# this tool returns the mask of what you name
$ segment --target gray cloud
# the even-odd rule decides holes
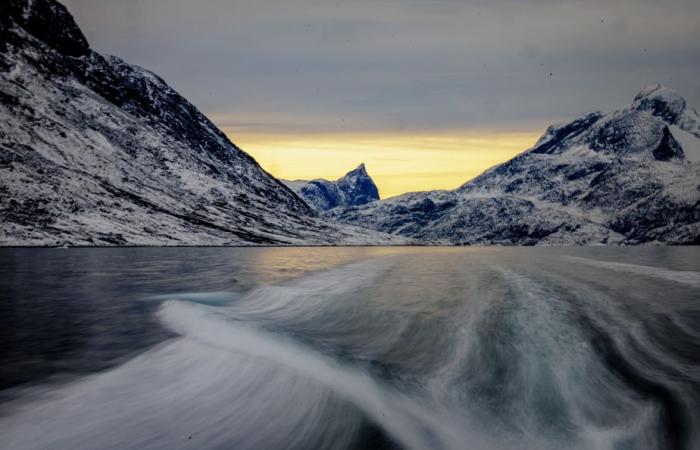
[[[347,0],[323,1],[304,0],[236,1],[213,0],[66,0],[95,49],[112,54],[155,71],[217,121],[240,129],[332,131],[337,130],[424,130],[479,127],[502,130],[531,128],[538,129],[551,122],[566,119],[585,111],[615,108],[630,102],[633,95],[645,85],[658,81],[678,89],[691,103],[700,106],[700,2],[680,0],[561,1],[547,0],[379,0]]]

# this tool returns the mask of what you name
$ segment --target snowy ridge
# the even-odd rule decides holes
[[[644,89],[635,97],[632,108],[636,110],[646,110],[663,119],[669,124],[674,125],[700,139],[700,116],[695,109],[688,106],[684,98],[679,94],[671,89],[660,84],[654,84]]]
[[[363,205],[380,199],[377,186],[367,172],[363,163],[336,181],[331,181],[323,179],[317,179],[309,181],[299,180],[289,181],[283,180],[281,181],[296,193],[315,211],[322,212],[338,207],[342,207]]]
[[[252,158],[229,141],[202,113],[150,71],[94,52],[64,6],[54,0],[4,0],[0,26],[0,245],[96,245],[403,244],[411,242],[453,244],[700,244],[700,116],[678,93],[657,83],[641,91],[629,106],[615,112],[586,114],[569,123],[550,127],[535,146],[509,161],[491,169],[455,190],[413,193],[382,201],[363,164],[339,180],[279,181],[264,171]]]
[[[698,159],[700,119],[680,95],[665,87],[655,84],[639,93],[630,106],[607,114],[597,112],[584,115],[569,123],[550,127],[533,147],[512,159],[489,170],[455,190],[413,193],[357,207],[338,208],[324,214],[330,219],[437,243],[463,244],[548,245],[581,244],[638,244],[643,243],[700,244],[700,165]]]
[[[405,239],[329,223],[322,219],[290,190],[259,167],[252,158],[234,145],[198,110],[153,73],[113,57],[104,57],[92,50],[67,10],[54,0],[7,0],[0,21],[0,212],[0,245],[207,245],[288,244],[342,244],[403,243]]]

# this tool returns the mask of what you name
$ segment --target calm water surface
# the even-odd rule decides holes
[[[0,449],[314,449],[318,448],[515,449],[700,449],[700,248],[280,248],[268,249],[0,249]]]

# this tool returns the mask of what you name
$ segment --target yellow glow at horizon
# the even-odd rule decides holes
[[[309,180],[317,178],[337,179],[364,162],[370,175],[377,184],[382,199],[408,192],[456,188],[491,167],[507,160],[532,146],[540,135],[533,133],[486,133],[464,132],[458,133],[402,135],[373,134],[253,134],[230,131],[229,136],[232,141],[256,159],[263,168],[278,178],[291,180],[300,179]]]

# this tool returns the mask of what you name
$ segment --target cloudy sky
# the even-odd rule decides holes
[[[586,111],[622,108],[644,86],[658,81],[679,90],[691,104],[700,106],[700,2],[696,0],[327,0],[64,0],[96,50],[115,55],[156,72],[203,111],[267,169],[280,177],[338,177],[364,160],[384,196],[412,190],[455,187],[486,168],[529,147],[550,123],[568,120]]]

